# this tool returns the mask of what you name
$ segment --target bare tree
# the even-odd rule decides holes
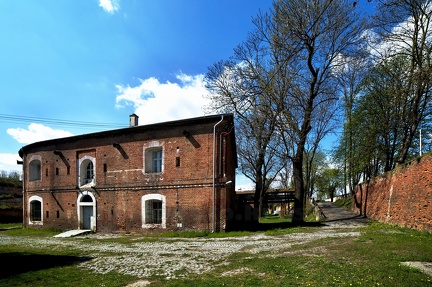
[[[9,173],[8,178],[19,180],[21,179],[21,172],[16,171],[12,171],[10,172]]]
[[[294,147],[291,158],[293,165],[293,175],[295,190],[295,202],[293,222],[302,222],[304,218],[305,186],[303,176],[303,163],[305,150],[312,127],[320,120],[319,113],[322,107],[337,100],[335,87],[338,85],[331,71],[338,65],[337,57],[342,54],[348,54],[352,52],[361,39],[362,33],[365,27],[363,23],[355,13],[352,2],[340,0],[321,0],[317,1],[299,0],[282,0],[275,3],[273,19],[279,28],[274,40],[277,46],[286,51],[288,56],[285,62],[289,63],[290,71],[294,75],[291,87],[284,96],[284,108],[280,118],[283,125],[287,127]],[[291,56],[292,51],[295,51],[295,57]]]
[[[264,173],[286,167],[287,159],[291,160],[296,198],[293,220],[301,223],[304,219],[305,187],[303,175],[304,154],[308,146],[315,152],[321,139],[330,129],[330,120],[334,114],[334,107],[337,100],[336,91],[337,82],[332,72],[338,64],[337,57],[352,52],[361,38],[364,26],[355,13],[352,2],[340,0],[320,0],[316,1],[302,0],[281,0],[275,2],[270,13],[259,14],[254,21],[256,29],[245,42],[235,49],[235,55],[228,61],[217,63],[210,67],[207,76],[207,87],[213,94],[213,110],[234,111],[244,133],[242,138],[238,138],[241,147],[255,147],[248,155],[242,154],[245,173],[253,175],[256,186],[255,203],[259,204],[266,186]],[[273,163],[276,158],[281,159],[277,169]],[[276,142],[282,144],[283,149],[277,148]]]
[[[361,176],[361,172],[358,167],[358,155],[354,151],[356,147],[354,137],[358,136],[358,131],[353,123],[353,113],[355,108],[355,104],[362,93],[361,87],[364,79],[367,73],[370,68],[369,57],[368,53],[361,53],[353,57],[341,57],[340,60],[342,64],[335,72],[338,80],[341,96],[342,94],[344,123],[342,137],[340,138],[339,145],[335,153],[335,157],[342,165],[344,172],[344,195],[348,193],[354,196],[354,187],[360,180]]]
[[[258,216],[264,214],[262,210],[262,201],[269,184],[266,180],[275,168],[273,163],[276,157],[270,152],[275,149],[270,148],[273,138],[277,117],[279,103],[273,100],[273,84],[274,78],[269,70],[272,69],[271,60],[271,51],[268,44],[267,34],[261,28],[265,26],[262,21],[267,21],[266,13],[256,20],[257,29],[249,34],[248,39],[234,50],[234,55],[230,60],[217,62],[209,68],[206,78],[206,87],[211,93],[212,104],[209,109],[215,111],[234,112],[237,126],[237,140],[240,165],[243,174],[255,183],[254,207],[260,207],[255,219],[258,220]]]

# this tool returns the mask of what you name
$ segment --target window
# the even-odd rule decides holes
[[[30,203],[30,220],[33,221],[41,221],[41,202],[35,200]]]
[[[37,159],[30,161],[29,166],[29,181],[33,181],[40,180],[41,178],[41,161]]]
[[[93,200],[91,196],[87,194],[88,195],[84,195],[81,199],[81,202],[93,202]]]
[[[158,194],[149,194],[142,197],[142,208],[143,224],[143,228],[154,228],[155,226],[159,226],[166,229],[166,200],[164,195]]]
[[[148,224],[161,224],[162,222],[162,201],[158,200],[147,200],[146,203],[146,214],[145,223]]]
[[[37,224],[41,225],[43,220],[42,216],[43,212],[43,202],[41,197],[37,196],[33,196],[29,198],[29,224]]]
[[[148,173],[161,173],[163,169],[163,152],[161,147],[157,147],[155,148],[148,148],[145,153],[145,172]]]
[[[84,156],[86,157],[81,158],[79,162],[79,185],[81,186],[85,185],[90,184],[90,183],[95,184],[95,173],[94,169],[95,165],[95,159],[89,156]]]
[[[93,163],[90,161],[86,166],[86,176],[84,180],[85,180],[85,183],[88,183],[92,181],[93,180],[94,172],[93,167]]]
[[[152,154],[152,172],[156,173],[160,173],[162,170],[162,150],[157,150],[159,151],[154,151]]]

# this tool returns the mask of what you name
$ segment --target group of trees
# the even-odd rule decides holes
[[[20,180],[21,178],[21,174],[17,171],[11,171],[9,172],[5,170],[0,170],[0,178],[5,178],[16,179]]]
[[[268,188],[276,183],[281,187],[295,187],[295,198],[293,221],[303,222],[306,197],[311,196],[319,186],[320,191],[348,187],[349,191],[364,177],[368,178],[408,160],[419,129],[428,130],[427,120],[430,115],[430,55],[431,51],[429,22],[432,15],[429,1],[399,0],[375,0],[378,13],[367,19],[360,14],[356,2],[344,0],[275,0],[270,11],[259,13],[253,20],[255,28],[241,44],[236,47],[231,58],[214,63],[208,70],[205,81],[212,100],[211,111],[235,113],[239,160],[241,172],[255,183],[256,189],[254,200],[255,206],[260,206],[258,217],[263,214],[261,202]],[[340,168],[317,168],[320,144],[324,137],[341,125],[341,119],[343,123],[343,132],[337,151],[333,157]],[[337,179],[337,184],[324,178]]]
[[[432,10],[431,1],[385,0],[378,2],[377,11],[372,19],[370,31],[371,38],[369,43],[370,53],[353,61],[347,61],[344,71],[342,71],[344,92],[343,94],[345,119],[342,137],[337,152],[337,157],[344,167],[346,178],[345,184],[352,193],[355,184],[362,180],[367,180],[381,173],[388,171],[420,154],[421,144],[428,149],[430,145],[431,89],[432,83],[431,54],[432,50],[431,25]],[[421,131],[425,136],[422,140]]]

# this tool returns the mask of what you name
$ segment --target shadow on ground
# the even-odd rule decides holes
[[[299,227],[321,227],[326,225],[322,223],[324,222],[305,222],[299,223],[285,222],[283,223],[259,223],[256,231],[264,231],[276,229],[290,228]]]
[[[277,229],[284,229],[298,227],[322,227],[326,225],[322,222],[304,222],[300,223],[284,222],[280,222],[278,223],[259,223],[251,224],[251,223],[238,226],[231,227],[231,229],[226,231],[249,231],[253,232],[258,231],[267,231]]]
[[[33,254],[31,253],[14,252],[10,253],[0,253],[0,262],[3,262],[3,266],[0,270],[0,279],[15,276],[19,274],[46,269],[57,267],[61,267],[68,266],[76,264],[87,261],[91,259],[90,257],[64,256]]]

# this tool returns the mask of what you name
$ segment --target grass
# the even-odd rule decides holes
[[[335,201],[334,203],[336,206],[343,207],[349,209],[351,209],[352,205],[352,201],[351,197],[346,197],[348,198],[341,198]]]
[[[432,261],[432,234],[375,222],[366,227],[357,229],[362,233],[357,237],[331,238],[319,239],[303,244],[294,245],[288,250],[281,250],[280,255],[252,254],[245,251],[234,253],[223,261],[214,265],[214,269],[207,273],[191,275],[184,279],[167,280],[156,276],[149,278],[153,286],[267,286],[271,287],[280,286],[432,286],[432,278],[417,270],[406,267],[400,262],[409,261]],[[91,254],[82,250],[61,249],[57,250],[45,249],[41,246],[21,245],[6,246],[0,244],[0,258],[2,262],[9,262],[0,271],[0,286],[124,286],[139,279],[130,275],[124,275],[113,272],[106,274],[98,274],[76,267],[79,263],[90,259]],[[54,230],[43,230],[35,231],[23,229],[6,230],[5,226],[0,224],[0,235],[6,233],[16,237],[17,242],[23,237],[50,237]],[[316,232],[321,227],[294,227],[285,229],[266,231],[270,236],[289,233]],[[200,236],[211,237],[217,234],[169,233],[165,235],[176,238]],[[129,238],[141,239],[162,240],[162,238],[141,235]],[[220,233],[217,236],[238,236],[254,234],[252,231],[245,234],[237,233],[230,234]],[[125,237],[111,240],[121,242]]]

